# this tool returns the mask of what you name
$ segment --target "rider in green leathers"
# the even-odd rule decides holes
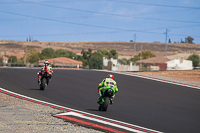
[[[115,99],[115,93],[118,92],[117,84],[115,80],[114,81],[114,76],[110,74],[106,76],[108,77],[104,79],[103,80],[99,85],[98,87],[99,97],[99,101],[96,103],[100,103],[102,98],[102,96],[105,90],[109,89],[107,88],[112,88],[113,90],[113,95],[110,101],[110,104],[114,103],[113,102],[114,97]]]

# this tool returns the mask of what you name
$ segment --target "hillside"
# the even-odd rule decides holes
[[[134,43],[132,42],[41,42],[35,41],[31,42],[11,41],[0,41],[0,54],[3,55],[6,51],[6,55],[7,54],[15,53],[22,54],[25,49],[34,48],[40,51],[45,48],[52,48],[55,50],[59,49],[63,49],[75,52],[75,53],[80,54],[82,49],[86,50],[90,48],[94,51],[92,52],[99,50],[97,49],[108,48],[106,49],[116,48],[119,54],[119,58],[124,58],[122,57],[128,58],[132,57],[134,54]],[[182,57],[186,58],[193,53],[200,54],[200,45],[198,44],[190,44],[177,43],[173,44],[168,44],[167,51],[167,56],[170,58],[178,58],[182,56]],[[165,43],[147,43],[137,42],[136,45],[136,52],[138,53],[145,50],[149,50],[153,52],[156,56],[164,56],[165,48]]]

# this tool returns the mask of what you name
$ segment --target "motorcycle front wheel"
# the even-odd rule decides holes
[[[45,88],[46,78],[42,78],[41,81],[40,90],[44,90]]]

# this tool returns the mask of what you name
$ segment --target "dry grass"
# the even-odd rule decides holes
[[[200,70],[182,70],[178,71],[162,71],[146,72],[138,72],[141,73],[155,76],[159,76],[171,78],[182,80],[186,81],[190,81],[199,82],[200,84]]]
[[[109,49],[116,48],[118,52],[119,56],[119,58],[124,58],[129,59],[133,57],[134,55],[134,47],[133,43],[127,42],[41,42],[35,41],[31,42],[13,41],[7,41],[4,40],[0,41],[0,55],[4,55],[6,50],[6,54],[14,54],[12,53],[19,54],[23,54],[25,49],[33,48],[38,49],[36,50],[41,51],[46,48],[52,48],[55,50],[62,49],[75,52],[76,54],[80,55],[82,50],[82,49],[87,50],[90,48],[95,52],[100,49],[104,48]],[[179,60],[182,56],[185,59],[187,59],[189,55],[194,54],[192,53],[200,54],[200,45],[194,44],[169,44],[168,49],[167,55],[169,59],[173,59],[178,58]],[[163,57],[165,53],[164,54],[165,44],[163,43],[159,43],[137,42],[136,45],[136,50],[137,50],[136,54],[140,53],[142,49],[142,51],[149,50],[153,52],[157,57]],[[10,43],[9,45],[7,44]]]

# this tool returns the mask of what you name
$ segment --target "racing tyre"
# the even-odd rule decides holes
[[[44,90],[45,89],[46,79],[47,78],[42,78],[41,81],[40,90]]]
[[[101,111],[102,109],[102,105],[99,105],[98,110]]]
[[[102,109],[102,111],[107,111],[108,106],[109,102],[109,97],[105,97]]]

